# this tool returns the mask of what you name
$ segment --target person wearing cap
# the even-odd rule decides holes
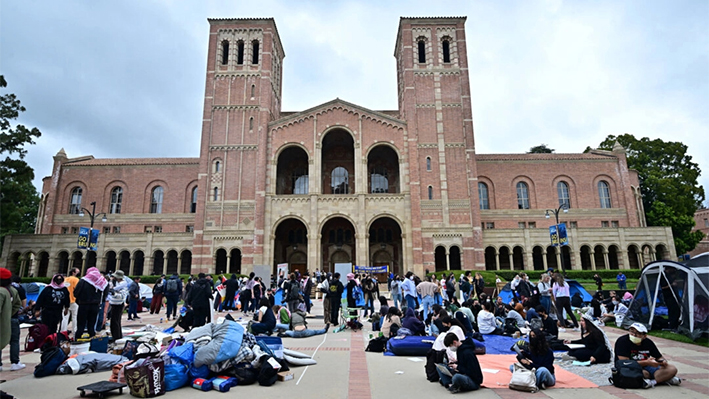
[[[21,307],[21,299],[16,289],[12,285],[12,274],[8,269],[0,268],[0,352],[10,343],[10,349],[11,371],[16,371],[25,368],[24,364],[20,363],[19,354],[20,349],[19,346],[20,332],[19,321],[16,316],[17,313]],[[2,371],[2,364],[0,361],[0,371]]]
[[[653,341],[647,337],[647,330],[646,326],[640,323],[633,323],[629,329],[629,334],[619,337],[615,344],[615,360],[624,360],[631,359],[637,361],[640,366],[642,366],[645,379],[645,388],[651,388],[658,384],[664,383],[670,385],[681,385],[681,379],[676,376],[678,370],[664,358]]]
[[[113,275],[109,298],[110,312],[110,326],[111,336],[114,341],[122,338],[122,329],[121,320],[126,300],[128,296],[128,285],[124,278],[125,276],[123,270],[118,270]]]

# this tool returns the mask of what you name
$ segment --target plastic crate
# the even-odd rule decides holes
[[[256,340],[262,342],[268,346],[277,358],[282,359],[284,355],[283,352],[283,345],[281,337],[261,336],[255,336]]]

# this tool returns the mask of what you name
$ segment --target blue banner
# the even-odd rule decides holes
[[[360,266],[356,265],[353,267],[355,273],[387,273],[388,271],[388,266]]]
[[[80,226],[77,244],[77,248],[80,249],[87,249],[89,238],[89,228],[81,227]]]
[[[564,223],[552,226],[549,227],[551,242],[552,246],[559,246],[568,245],[568,240],[566,227]]]
[[[99,235],[99,230],[97,229],[91,229],[90,232],[88,250],[95,251],[97,251],[97,246]]]

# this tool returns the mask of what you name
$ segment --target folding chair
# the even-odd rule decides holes
[[[342,330],[352,326],[354,322],[358,322],[360,308],[356,307],[352,308],[348,307],[347,299],[342,299],[341,303],[340,312]]]

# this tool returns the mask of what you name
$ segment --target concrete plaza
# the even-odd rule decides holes
[[[364,330],[354,333],[350,330],[334,333],[301,339],[283,338],[284,345],[289,348],[313,355],[318,362],[316,366],[292,368],[295,379],[285,382],[277,382],[273,387],[263,387],[256,385],[234,387],[230,393],[243,394],[255,399],[261,395],[276,398],[310,398],[387,399],[395,397],[414,398],[448,395],[438,383],[431,383],[426,380],[423,368],[425,362],[416,362],[407,357],[386,357],[379,353],[369,353],[364,351],[368,337],[369,323],[365,323]],[[679,370],[679,376],[684,380],[679,387],[661,386],[647,390],[623,390],[610,386],[580,389],[550,389],[533,394],[537,398],[585,398],[602,399],[621,398],[625,399],[686,398],[705,398],[709,396],[709,348],[676,342],[658,338],[653,338],[662,352]],[[28,366],[24,370],[15,372],[5,371],[0,373],[1,389],[21,399],[46,398],[59,399],[80,397],[76,387],[108,379],[110,372],[80,375],[56,376],[37,379],[31,373],[39,360],[39,354],[21,352],[21,360]],[[492,398],[516,398],[529,397],[527,393],[513,391],[506,388],[498,389],[484,388],[476,392],[459,394],[483,399]],[[216,397],[224,394],[217,392],[199,392],[187,387],[165,394],[170,398],[190,398],[194,395]],[[126,322],[124,314],[124,327],[137,328],[148,323],[159,325],[160,316],[142,312],[142,323]],[[309,321],[311,328],[322,328],[322,302],[315,299],[312,313],[320,317]],[[607,332],[612,343],[622,333],[619,329],[607,328]],[[9,370],[9,351],[6,347],[2,354],[4,370]],[[561,337],[573,339],[579,334],[570,330]],[[125,389],[122,397],[130,397]],[[27,331],[23,329],[22,342]],[[234,316],[241,316],[240,312],[235,312]]]

